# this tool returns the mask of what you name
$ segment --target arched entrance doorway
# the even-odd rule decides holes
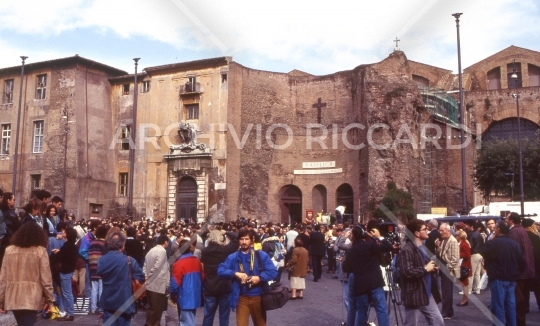
[[[302,195],[301,190],[297,187],[293,185],[289,185],[282,188],[281,191],[280,210],[281,208],[281,219],[282,223],[290,223],[294,222],[298,223],[302,221]]]
[[[185,177],[182,178],[179,182],[177,190],[177,219],[189,219],[193,222],[197,220],[197,184],[195,180],[191,177]]]
[[[353,202],[353,191],[352,187],[348,184],[342,184],[337,188],[336,193],[336,206],[344,206],[345,208],[344,216],[344,221],[354,222],[353,213],[354,209]]]
[[[323,212],[326,213],[327,211],[327,192],[326,188],[322,185],[316,185],[312,190],[312,207],[315,213]]]

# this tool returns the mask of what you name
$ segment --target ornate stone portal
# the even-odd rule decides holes
[[[197,149],[204,152],[207,146],[203,143],[197,143],[196,139],[197,137],[197,133],[200,133],[200,130],[196,130],[194,126],[189,123],[183,121],[179,123],[178,134],[183,142],[178,145],[170,145],[170,154],[172,154],[177,150],[185,153],[189,153]]]

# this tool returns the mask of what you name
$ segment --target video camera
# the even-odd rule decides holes
[[[380,228],[379,231],[382,237],[383,237],[387,240],[393,245],[400,246],[401,244],[401,240],[397,232],[397,226],[393,223],[390,221],[382,219],[379,219],[379,224]]]

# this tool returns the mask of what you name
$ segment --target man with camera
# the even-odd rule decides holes
[[[407,225],[407,231],[409,234],[409,238],[398,255],[397,264],[401,278],[400,282],[402,301],[405,308],[405,326],[413,325],[417,325],[418,312],[422,313],[430,325],[444,325],[444,321],[438,307],[432,291],[436,289],[436,279],[435,274],[438,269],[434,262],[429,259],[429,255],[423,241],[428,240],[428,235],[427,228],[424,221],[420,220],[411,220]]]
[[[378,229],[379,225],[375,219],[368,223],[366,232],[361,226],[355,226],[352,231],[353,239],[353,244],[347,253],[345,265],[350,266],[349,283],[349,309],[347,317],[347,325],[366,325],[369,313],[370,302],[375,309],[379,326],[389,326],[390,323],[384,290],[384,281],[380,265],[380,255],[386,252],[390,252],[393,248],[390,242],[381,237]]]
[[[266,312],[262,309],[261,302],[261,297],[263,293],[263,287],[265,283],[274,279],[277,275],[277,270],[269,257],[265,252],[254,250],[251,246],[254,240],[252,233],[246,229],[241,229],[238,234],[240,250],[228,256],[225,262],[221,263],[218,268],[218,277],[222,279],[233,279],[232,290],[230,297],[230,304],[233,311],[236,310],[237,326],[248,326],[250,315],[255,326],[266,326]]]

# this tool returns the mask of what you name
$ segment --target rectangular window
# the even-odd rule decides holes
[[[30,175],[31,179],[31,187],[32,191],[37,189],[41,189],[41,176],[40,174],[36,174],[34,175]]]
[[[36,99],[45,99],[46,97],[47,77],[46,73],[42,75],[37,75],[36,95]]]
[[[128,125],[123,125],[122,127],[121,125],[120,144],[121,142],[120,150],[125,151],[131,150],[130,149],[130,126]]]
[[[91,213],[93,216],[97,216],[101,215],[101,213],[103,209],[103,205],[101,204],[90,203],[90,207]]]
[[[141,91],[144,93],[149,92],[150,88],[150,81],[143,81],[142,83],[142,87]]]
[[[197,104],[193,104],[195,105],[187,105],[187,118],[188,120],[199,119],[199,105]]]
[[[128,194],[128,173],[119,173],[119,195],[123,197],[126,197]]]
[[[225,73],[221,74],[221,81],[222,83],[226,83],[227,81],[227,75],[228,74]]]
[[[10,80],[5,80],[5,85],[4,100],[4,104],[9,104],[13,103],[13,98],[14,80],[12,79],[8,79]]]
[[[130,91],[130,85],[128,84],[124,84],[122,88],[123,94],[124,95],[129,95]]]
[[[2,132],[1,149],[1,154],[5,155],[9,154],[9,150],[11,133],[11,125],[9,124],[2,124],[1,127]]]
[[[44,120],[34,121],[34,127],[33,148],[33,153],[42,153],[43,149],[44,129]]]

